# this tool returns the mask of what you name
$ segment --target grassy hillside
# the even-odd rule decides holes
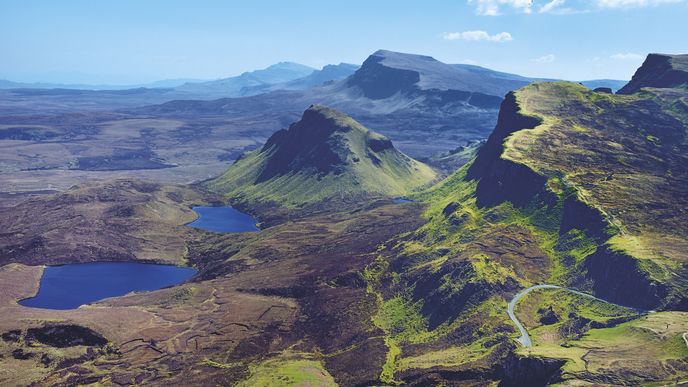
[[[515,271],[510,276],[524,285],[543,280],[582,287],[624,303],[651,308],[669,304],[685,308],[686,270],[688,243],[688,229],[682,219],[688,205],[688,182],[686,129],[688,122],[687,93],[677,89],[655,89],[651,92],[626,96],[596,93],[574,83],[540,83],[523,88],[506,99],[497,129],[474,162],[422,196],[430,203],[426,238],[450,245],[452,249],[469,247],[473,240],[483,245],[497,229],[511,228],[510,237],[537,247],[547,256],[548,265],[536,265],[543,273],[532,270]],[[610,277],[603,277],[614,264],[625,266]],[[638,295],[640,285],[646,293]],[[515,267],[506,263],[505,270]]]
[[[301,121],[291,125],[289,129],[276,132],[261,149],[251,152],[240,159],[221,176],[208,184],[210,188],[240,202],[273,202],[287,207],[327,200],[350,200],[362,197],[383,196],[389,197],[405,195],[435,179],[436,174],[430,167],[407,156],[395,149],[390,140],[369,130],[351,118],[335,110],[321,106],[311,106],[304,114]]]
[[[536,83],[506,96],[496,129],[471,163],[415,198],[427,204],[425,215],[428,222],[416,231],[401,237],[388,253],[382,253],[368,282],[380,299],[379,325],[386,333],[390,351],[385,375],[388,380],[427,380],[441,369],[457,378],[462,372],[482,370],[498,361],[497,375],[532,365],[532,375],[549,380],[580,379],[595,383],[669,381],[685,373],[685,348],[680,345],[680,326],[673,327],[670,334],[654,332],[643,321],[672,323],[681,313],[661,313],[637,320],[643,310],[658,309],[684,311],[688,309],[688,230],[684,221],[688,203],[688,141],[688,94],[683,88],[650,89],[631,95],[600,94],[572,82]],[[530,295],[517,310],[531,333],[535,346],[532,350],[515,352],[532,363],[510,363],[517,333],[506,315],[506,302],[520,289],[545,282],[582,290],[618,304],[636,307],[641,312],[586,300],[578,296],[553,293],[557,298]],[[617,346],[627,334],[646,329],[641,346],[663,356],[636,375],[634,369],[643,360],[630,350],[632,342]],[[600,364],[581,370],[582,359],[595,359]],[[551,313],[557,320],[544,325],[537,320]],[[559,372],[553,358],[563,361]],[[614,326],[630,319],[626,325]]]

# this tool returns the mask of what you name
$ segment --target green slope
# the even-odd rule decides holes
[[[447,245],[456,238],[462,242],[457,247],[469,250],[475,241],[484,250],[485,240],[498,229],[511,228],[507,235],[523,246],[533,242],[549,259],[547,266],[523,267],[527,262],[506,263],[502,272],[513,272],[511,276],[523,285],[544,280],[583,287],[616,301],[649,309],[660,307],[686,307],[688,248],[688,227],[684,221],[688,204],[688,129],[688,93],[681,89],[646,89],[642,94],[614,95],[593,92],[577,84],[561,82],[532,84],[507,97],[497,128],[474,162],[425,194],[423,199],[431,204],[428,214],[430,220],[425,235],[440,239]]]
[[[433,181],[437,175],[430,167],[407,156],[394,148],[390,140],[369,130],[350,117],[333,109],[322,106],[312,106],[305,111],[301,120],[291,125],[289,129],[276,132],[261,149],[251,152],[240,159],[218,178],[209,183],[209,188],[241,202],[272,202],[286,206],[294,206],[326,200],[352,200],[356,198],[382,196],[390,197],[404,195]]]
[[[370,287],[381,299],[378,325],[385,331],[390,350],[385,376],[389,380],[427,380],[441,367],[448,374],[468,369],[476,371],[495,363],[508,364],[518,335],[506,314],[506,302],[519,290],[535,284],[550,283],[578,289],[616,303],[648,310],[688,311],[688,226],[685,221],[688,207],[688,91],[682,87],[653,88],[641,84],[642,91],[627,95],[599,94],[573,82],[536,83],[506,95],[495,130],[472,162],[414,198],[426,204],[426,225],[392,243],[392,250],[381,252],[375,277],[366,277]],[[617,313],[579,297],[553,293],[522,304],[533,316],[525,324],[534,338],[534,349],[515,352],[535,362],[550,358],[567,361],[559,376],[546,372],[551,363],[539,365],[532,374],[555,380],[580,379],[591,383],[646,382],[667,381],[686,376],[680,328],[660,340],[649,336],[642,343],[650,353],[666,353],[665,346],[677,347],[650,367],[641,366],[643,355],[615,343],[629,331],[636,331],[646,320],[635,320],[618,329],[612,328],[636,313]],[[535,317],[554,308],[559,322],[542,326]],[[670,324],[679,313],[670,312],[653,314],[651,320]],[[581,370],[582,359],[594,359],[600,366]]]

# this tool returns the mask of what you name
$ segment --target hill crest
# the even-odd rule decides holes
[[[331,108],[320,105],[312,105],[303,114],[302,119],[273,134],[261,149],[249,153],[238,160],[220,177],[210,182],[210,188],[240,201],[269,201],[288,206],[334,199],[346,200],[364,196],[382,196],[389,197],[403,195],[434,180],[437,175],[430,167],[398,151],[387,137],[371,131],[347,115]]]
[[[619,90],[618,94],[632,94],[644,87],[665,88],[674,88],[688,85],[688,54],[677,55],[661,54],[649,54],[644,62],[634,75],[629,83]]]

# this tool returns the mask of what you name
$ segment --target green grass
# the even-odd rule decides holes
[[[425,369],[440,366],[451,367],[455,367],[467,364],[485,358],[491,352],[491,348],[486,350],[483,346],[484,341],[477,341],[465,346],[453,346],[438,350],[427,352],[420,355],[402,358],[398,361],[397,368],[400,372],[409,369]]]
[[[202,364],[215,368],[222,369],[228,369],[238,365],[237,364],[231,363],[223,363],[211,360],[206,358],[201,361],[201,365]]]
[[[677,368],[672,372],[674,362],[680,359],[688,358],[688,348],[682,337],[683,332],[688,332],[688,312],[669,312],[653,313],[638,317],[635,311],[582,297],[556,289],[540,289],[527,294],[521,301],[516,311],[518,318],[527,328],[535,346],[528,348],[519,348],[517,352],[522,355],[564,359],[566,363],[562,369],[564,379],[590,378],[597,380],[595,374],[603,374],[621,381],[629,382],[628,375],[639,374],[638,379],[634,383],[662,380],[672,380],[678,376],[685,378],[688,374],[688,370]],[[595,328],[583,331],[582,335],[562,336],[560,330],[563,324],[570,319],[570,314],[603,323],[616,318],[635,318],[630,321],[607,328]],[[562,321],[551,325],[541,325],[538,320],[538,308],[551,306]]]
[[[285,359],[279,358],[277,359],[267,360],[257,364],[249,366],[250,374],[249,378],[237,384],[237,386],[242,387],[301,386],[335,386],[337,385],[333,377],[327,372],[319,361],[304,359]]]

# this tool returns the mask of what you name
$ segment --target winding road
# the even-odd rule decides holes
[[[515,314],[514,309],[519,300],[524,296],[534,290],[541,289],[561,289],[574,294],[610,304],[629,308],[626,306],[618,305],[596,297],[592,295],[575,290],[555,285],[547,284],[540,284],[525,289],[516,294],[508,304],[507,312],[510,318],[517,327],[521,335],[517,340],[520,343],[525,347],[532,347],[532,342],[525,328],[516,317]]]

